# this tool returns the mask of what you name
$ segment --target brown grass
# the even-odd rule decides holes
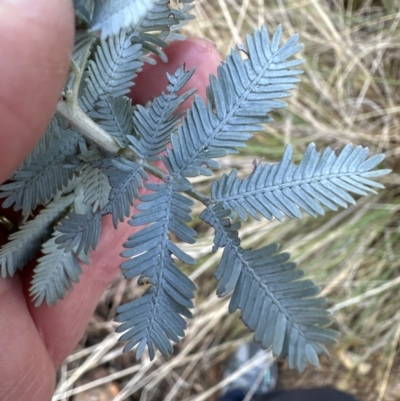
[[[369,147],[372,153],[385,152],[388,157],[383,164],[394,170],[391,175],[382,180],[387,188],[375,195],[360,199],[357,206],[331,213],[318,220],[306,217],[300,221],[288,220],[283,223],[250,221],[243,228],[241,235],[245,246],[257,246],[276,241],[293,254],[293,259],[322,287],[322,294],[329,299],[335,327],[341,332],[340,342],[331,351],[331,357],[322,360],[321,368],[309,368],[302,374],[287,370],[283,362],[280,371],[280,386],[287,387],[324,385],[329,384],[351,392],[364,401],[390,401],[399,399],[400,358],[399,353],[400,327],[400,278],[399,274],[400,234],[399,162],[400,148],[400,0],[373,1],[259,0],[197,0],[197,19],[185,28],[187,34],[207,37],[214,41],[224,55],[234,43],[243,42],[246,34],[264,22],[271,31],[281,23],[286,37],[298,32],[305,47],[301,55],[305,60],[302,82],[289,101],[289,108],[274,116],[276,121],[254,138],[241,156],[223,162],[225,171],[234,167],[242,174],[247,174],[252,168],[251,162],[255,155],[260,159],[279,160],[285,144],[292,143],[298,159],[309,142],[315,141],[318,147],[342,147],[349,141]],[[228,316],[226,299],[216,298],[213,276],[220,254],[210,255],[212,231],[208,229],[200,235],[196,245],[186,249],[199,260],[195,270],[188,272],[199,288],[196,300],[195,319],[190,321],[185,338],[173,357],[167,360],[159,356],[151,363],[146,357],[137,365],[132,354],[122,355],[112,321],[116,304],[130,298],[137,290],[119,277],[105,295],[78,349],[66,360],[61,369],[59,384],[54,400],[119,400],[192,400],[217,400],[225,361],[230,352],[249,336],[237,315]],[[206,188],[210,183],[206,178],[197,178],[198,183]]]

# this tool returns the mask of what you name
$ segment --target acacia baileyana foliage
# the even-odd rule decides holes
[[[235,170],[213,182],[211,194],[200,194],[188,179],[201,174],[211,176],[219,167],[217,158],[237,153],[263,124],[270,122],[269,111],[287,106],[281,99],[289,96],[299,79],[301,60],[292,57],[301,50],[297,34],[282,44],[280,27],[270,36],[265,25],[248,37],[241,53],[234,49],[218,69],[217,77],[211,75],[206,101],[195,95],[190,109],[185,113],[177,113],[177,109],[193,92],[180,92],[194,72],[181,67],[168,77],[168,87],[146,107],[133,104],[127,97],[143,64],[150,61],[149,52],[157,53],[166,59],[162,49],[171,40],[181,38],[175,31],[190,17],[191,1],[182,1],[172,9],[167,0],[75,0],[77,23],[76,41],[69,76],[57,110],[41,141],[9,181],[0,187],[3,205],[21,211],[23,218],[19,230],[11,234],[8,243],[0,249],[1,275],[5,277],[13,275],[41,252],[33,277],[31,295],[37,306],[44,302],[50,305],[63,298],[81,273],[79,261],[89,263],[91,251],[98,247],[103,215],[111,214],[115,228],[128,216],[130,226],[143,227],[126,239],[122,269],[126,278],[150,284],[143,296],[119,307],[117,319],[126,351],[137,345],[137,358],[147,348],[151,359],[157,349],[166,357],[173,351],[172,342],[178,343],[191,316],[195,285],[177,266],[177,260],[192,265],[196,261],[181,249],[175,238],[190,244],[195,243],[196,231],[189,226],[193,198],[205,206],[200,218],[215,229],[213,252],[223,247],[222,259],[215,274],[218,283],[217,293],[220,298],[231,293],[230,312],[240,309],[242,319],[264,348],[272,348],[274,355],[288,357],[289,365],[302,370],[308,361],[318,365],[318,354],[326,351],[324,344],[335,341],[336,333],[326,327],[329,323],[328,313],[323,309],[325,300],[317,297],[319,290],[311,280],[305,280],[288,253],[280,253],[278,243],[258,249],[242,249],[238,232],[240,225],[247,217],[272,219],[301,218],[302,212],[315,216],[324,214],[325,209],[335,210],[355,202],[350,194],[365,195],[383,186],[372,180],[389,172],[374,169],[383,159],[382,155],[368,156],[368,149],[348,144],[339,154],[328,148],[321,154],[310,144],[298,166],[293,163],[291,145],[287,146],[282,161],[276,164],[255,164],[253,172],[247,178],[238,178]],[[151,175],[160,178],[159,183],[149,183]],[[153,164],[160,160],[165,167],[162,171]],[[147,188],[147,194],[140,196],[140,188]],[[132,218],[132,204],[137,208]]]

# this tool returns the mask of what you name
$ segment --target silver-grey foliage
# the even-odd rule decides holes
[[[78,146],[79,136],[77,133],[71,130],[65,130],[60,127],[62,133],[60,138],[55,138],[51,141],[51,145],[43,153],[37,152],[36,157],[30,156],[30,163],[25,163],[25,165],[14,174],[12,182],[1,185],[0,198],[6,198],[3,202],[3,207],[6,208],[13,205],[14,210],[22,210],[23,215],[26,216],[39,205],[46,205],[59,192],[68,185],[68,182],[72,177],[74,173],[63,165],[68,156],[75,155]]]
[[[205,205],[200,218],[215,229],[213,251],[223,247],[222,257],[215,275],[218,282],[217,295],[221,297],[231,294],[230,312],[240,309],[243,321],[263,347],[272,349],[275,355],[287,356],[290,366],[303,370],[307,362],[318,365],[318,353],[326,352],[325,345],[335,341],[336,332],[328,328],[329,316],[324,309],[325,299],[317,297],[319,288],[289,261],[290,254],[279,251],[279,244],[273,244],[257,249],[242,249],[239,234],[240,224],[250,216],[255,219],[301,218],[303,211],[315,217],[355,202],[352,195],[363,196],[383,186],[372,179],[389,173],[389,169],[374,170],[383,158],[382,154],[368,157],[369,151],[361,146],[348,145],[338,154],[328,147],[321,155],[313,144],[309,145],[299,165],[293,163],[291,145],[287,147],[281,161],[275,164],[256,163],[249,177],[238,178],[235,170],[213,182],[211,194],[200,194],[188,178],[201,174],[210,176],[220,166],[215,159],[238,152],[262,125],[271,121],[268,112],[287,106],[281,99],[289,96],[299,79],[301,60],[292,57],[302,49],[296,34],[282,44],[282,29],[278,26],[271,38],[265,26],[247,37],[247,46],[232,52],[218,69],[217,77],[211,75],[206,100],[196,95],[189,110],[182,113],[181,107],[194,91],[185,91],[185,86],[195,71],[181,67],[167,75],[168,84],[165,91],[146,105],[134,105],[127,95],[134,89],[134,80],[146,61],[151,63],[150,52],[167,59],[161,49],[177,36],[175,29],[190,18],[191,0],[182,0],[180,9],[171,9],[168,0],[138,1],[74,0],[79,30],[71,60],[71,72],[63,92],[62,107],[52,120],[43,138],[9,181],[0,187],[3,206],[22,211],[22,224],[0,251],[1,276],[11,276],[42,252],[35,270],[30,292],[37,306],[44,302],[50,305],[63,298],[82,272],[79,262],[89,263],[90,252],[98,247],[103,216],[110,214],[115,228],[128,217],[134,231],[124,244],[122,269],[126,278],[147,286],[143,296],[117,308],[121,341],[128,341],[125,351],[135,347],[138,359],[147,347],[151,359],[158,348],[165,357],[174,351],[171,342],[178,343],[183,335],[193,302],[195,285],[179,268],[180,263],[195,264],[195,259],[179,247],[179,240],[191,244],[195,243],[196,231],[190,226],[193,201],[191,196]],[[87,134],[87,126],[109,139],[110,146]],[[80,110],[79,118],[65,112],[73,108]],[[165,168],[157,169],[160,158]]]
[[[169,339],[178,342],[186,324],[180,315],[191,317],[189,308],[193,307],[192,299],[194,295],[195,285],[176,266],[173,260],[172,255],[186,263],[194,264],[195,260],[181,250],[168,236],[171,232],[184,242],[194,243],[196,232],[184,223],[191,220],[190,216],[192,201],[180,193],[188,188],[177,183],[166,184],[149,184],[145,186],[154,192],[140,197],[142,203],[137,206],[139,213],[133,216],[129,223],[133,226],[139,226],[146,225],[146,227],[129,237],[124,245],[127,249],[121,255],[130,259],[121,265],[126,278],[131,278],[139,276],[138,283],[145,281],[152,285],[142,297],[118,308],[119,315],[117,321],[125,323],[119,327],[118,331],[127,331],[121,339],[130,341],[124,349],[128,350],[139,343],[137,357],[140,357],[146,344],[148,346],[150,357],[154,358],[154,347],[157,347],[165,357],[173,351]]]
[[[194,69],[186,72],[183,68],[179,68],[174,75],[167,74],[168,79],[167,94],[163,93],[160,97],[155,98],[149,107],[144,107],[137,104],[137,109],[134,113],[133,124],[136,132],[140,132],[139,139],[132,135],[127,137],[130,143],[129,147],[141,158],[150,161],[154,161],[160,159],[160,153],[164,151],[167,145],[170,141],[170,135],[178,123],[182,114],[175,113],[178,107],[189,97],[193,94],[194,90],[188,91],[178,96],[178,93],[188,81],[194,73]]]
[[[71,281],[75,282],[79,282],[79,276],[82,272],[75,253],[71,251],[66,251],[57,247],[57,238],[60,234],[56,232],[51,238],[42,245],[41,253],[45,254],[38,259],[38,263],[34,271],[34,276],[32,281],[32,285],[30,289],[30,294],[35,302],[35,306],[39,306],[45,299],[48,306],[53,304],[59,299],[63,299],[67,290],[72,290],[72,285]]]
[[[101,30],[101,37],[104,39],[111,35],[116,35],[121,29],[125,29],[136,26],[148,13],[157,3],[157,0],[95,0],[95,4],[94,13],[92,21],[92,30]]]
[[[218,163],[211,159],[237,152],[237,148],[246,146],[244,142],[252,137],[251,132],[261,130],[260,124],[272,121],[267,113],[274,109],[285,107],[285,103],[279,99],[290,96],[289,90],[300,80],[296,77],[302,71],[291,68],[302,63],[302,60],[286,60],[297,52],[303,47],[297,44],[298,34],[291,37],[283,46],[279,47],[282,31],[280,27],[275,31],[271,41],[265,26],[260,31],[256,30],[253,37],[248,36],[247,40],[249,57],[243,62],[238,51],[232,50],[226,61],[218,69],[218,78],[211,76],[206,105],[200,97],[196,96],[192,107],[183,120],[178,133],[171,136],[172,149],[168,151],[168,158],[164,159],[169,170],[176,174],[187,176],[194,176],[199,174],[212,175],[211,170],[207,167],[218,167]]]
[[[31,260],[37,255],[40,249],[42,241],[48,239],[51,233],[54,221],[66,213],[67,208],[73,204],[73,195],[69,195],[56,200],[50,203],[34,218],[21,225],[18,231],[11,234],[8,239],[10,241],[0,248],[0,261],[2,277],[13,276],[17,269],[21,269]]]
[[[342,151],[338,157],[330,147],[326,149],[322,156],[315,148],[315,144],[311,143],[308,147],[300,164],[297,168],[292,161],[292,148],[289,144],[286,149],[281,162],[276,164],[257,165],[251,175],[245,179],[236,178],[236,170],[232,171],[228,176],[224,174],[220,180],[214,181],[212,191],[212,199],[217,202],[221,201],[229,208],[235,211],[242,220],[246,220],[248,214],[254,218],[259,219],[258,213],[270,220],[274,217],[279,220],[283,220],[283,214],[291,218],[301,218],[301,209],[314,217],[325,214],[322,205],[332,210],[337,210],[339,206],[346,208],[348,204],[356,204],[349,192],[366,197],[367,192],[375,192],[373,188],[383,188],[383,185],[370,179],[376,177],[388,174],[389,170],[371,170],[383,160],[384,155],[376,155],[368,159],[368,149],[361,146],[354,147],[349,143]]]
[[[326,351],[322,343],[335,342],[336,332],[323,327],[329,323],[329,313],[321,308],[325,301],[320,298],[315,298],[320,289],[310,280],[300,280],[305,272],[296,269],[296,264],[289,261],[290,253],[277,253],[279,245],[275,243],[256,250],[245,250],[240,247],[240,241],[236,230],[241,224],[231,224],[229,219],[230,209],[224,209],[222,202],[203,210],[200,218],[215,228],[214,252],[217,247],[224,247],[223,255],[215,276],[219,283],[217,290],[217,295],[224,296],[233,291],[229,307],[231,313],[240,308],[242,319],[251,331],[255,332],[255,340],[259,342],[266,348],[272,347],[274,355],[289,356],[289,366],[303,370],[308,359],[314,365],[318,364],[318,353]]]

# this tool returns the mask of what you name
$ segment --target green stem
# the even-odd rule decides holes
[[[184,192],[186,193],[193,198],[197,200],[205,205],[209,202],[209,198],[199,191],[198,191],[193,187],[189,190]]]
[[[146,163],[148,162],[143,162],[142,165],[145,171],[150,173],[156,177],[162,179],[168,174],[163,170],[158,168],[151,164]]]

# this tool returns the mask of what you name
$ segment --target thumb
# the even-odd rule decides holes
[[[34,146],[42,135],[53,113],[67,74],[69,57],[73,40],[73,21],[72,2],[63,0],[1,0],[0,5],[0,163],[0,183],[8,178]]]

